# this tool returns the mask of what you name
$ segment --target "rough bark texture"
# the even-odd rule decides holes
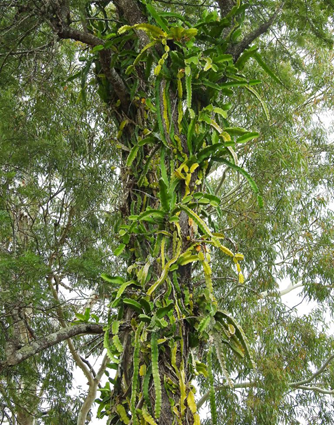
[[[241,54],[249,47],[250,47],[251,43],[255,40],[260,36],[268,31],[274,22],[277,18],[282,9],[282,5],[277,8],[274,14],[266,21],[254,30],[245,36],[242,41],[233,46],[226,51],[233,56],[234,61],[237,61]]]
[[[220,8],[221,13],[221,17],[224,18],[231,10],[235,4],[236,3],[232,0],[218,0],[218,4]]]
[[[99,334],[103,333],[103,329],[102,325],[94,324],[80,324],[74,326],[59,330],[59,331],[48,335],[43,338],[39,339],[28,344],[12,352],[10,356],[4,361],[0,363],[0,372],[6,368],[14,366],[50,347],[68,339],[72,338],[74,336],[82,334]]]

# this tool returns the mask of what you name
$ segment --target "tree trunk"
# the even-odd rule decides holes
[[[31,415],[25,410],[21,409],[18,409],[17,412],[17,421],[18,425],[35,425],[35,418]]]

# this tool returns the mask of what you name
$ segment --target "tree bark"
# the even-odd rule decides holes
[[[18,425],[35,425],[36,422],[34,417],[31,415],[26,411],[22,409],[18,408],[17,411],[17,421]]]
[[[232,9],[235,4],[236,3],[232,0],[218,0],[218,4],[221,12],[221,17],[224,18]]]
[[[87,416],[96,398],[97,393],[97,389],[100,382],[103,374],[109,361],[108,357],[109,356],[105,355],[99,370],[95,377],[93,378],[93,382],[89,383],[88,392],[84,402],[80,408],[77,420],[77,425],[85,425],[87,418]]]
[[[93,324],[85,323],[83,324],[75,325],[71,327],[65,328],[46,336],[43,338],[33,341],[26,345],[12,352],[11,356],[4,361],[0,362],[0,372],[2,372],[5,368],[12,367],[37,354],[42,351],[55,345],[61,342],[80,334],[103,334],[103,326],[98,324]]]

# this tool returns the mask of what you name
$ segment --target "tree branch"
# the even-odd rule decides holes
[[[296,289],[305,286],[301,283],[299,283],[295,284],[291,283],[284,289],[279,291],[278,294],[278,295],[282,296],[287,294]],[[264,298],[271,295],[273,296],[277,294],[276,292],[272,292],[264,291],[260,293],[260,297],[263,298]]]
[[[276,10],[272,16],[265,22],[253,31],[244,37],[242,41],[233,46],[226,51],[233,56],[235,62],[243,52],[245,50],[249,47],[251,43],[261,35],[268,31],[270,27],[274,22],[280,13],[283,7],[284,1]]]
[[[56,332],[32,342],[28,344],[16,351],[8,358],[4,361],[0,362],[0,372],[6,368],[14,366],[37,354],[42,351],[55,345],[61,342],[69,339],[77,335],[84,334],[103,334],[103,326],[98,324],[85,324],[80,324],[61,329]]]
[[[331,355],[321,367],[312,375],[310,377],[300,381],[293,382],[289,385],[294,387],[297,386],[299,387],[312,381],[319,375],[321,374],[328,365],[334,358],[334,355]],[[306,387],[306,389],[309,389],[311,387]]]
[[[324,364],[321,368],[310,377],[302,381],[288,383],[289,387],[293,390],[299,389],[303,390],[312,391],[324,394],[334,394],[334,390],[329,390],[321,388],[317,386],[310,386],[302,385],[308,383],[314,379],[320,374],[321,374],[326,367],[334,357],[333,354]],[[253,388],[259,386],[257,382],[243,382],[232,385],[234,389],[245,388]],[[209,398],[210,394],[210,390],[208,390],[200,399],[197,403],[197,409],[199,410]],[[228,383],[220,385],[215,386],[215,391],[220,391],[229,387]]]
[[[52,16],[45,17],[53,30],[61,39],[70,39],[81,42],[91,47],[94,47],[98,45],[104,45],[104,40],[86,31],[82,31],[70,27],[70,22],[68,18],[70,11],[66,4],[62,5],[64,10],[60,10],[60,5],[53,4],[53,7]],[[108,48],[99,52],[99,56],[103,71],[107,79],[110,83],[115,93],[120,100],[124,111],[127,110],[129,105],[128,91],[122,79],[114,69],[110,67],[111,57],[111,52]],[[121,0],[121,2],[126,1],[130,1],[128,0]],[[130,9],[128,12],[132,13]]]
[[[232,9],[235,4],[233,0],[217,0],[221,13],[221,18],[224,18]]]
[[[289,387],[293,389],[297,389],[313,391],[325,394],[334,394],[334,390],[328,390],[315,386],[311,387],[304,385],[312,381],[323,372],[328,365],[334,358],[334,353],[326,361],[314,374],[307,378],[303,380],[289,383]],[[234,385],[233,388],[237,389],[238,388],[250,388],[258,386],[256,382],[242,382]],[[207,391],[197,403],[197,407],[199,410],[208,399],[210,395],[210,391]],[[229,387],[227,383],[225,384],[215,386],[215,390],[218,391]]]
[[[103,359],[99,370],[96,375],[89,363],[88,363],[93,373],[94,372],[94,377],[93,381],[89,386],[88,393],[84,402],[82,405],[78,414],[77,425],[85,425],[87,418],[87,416],[96,398],[97,388],[104,373],[108,363],[109,363],[109,358],[106,353]],[[83,361],[87,362],[86,360]]]
[[[117,9],[120,16],[124,16],[127,21],[132,25],[143,23],[147,23],[147,18],[143,14],[140,9],[136,0],[114,0],[114,3]],[[141,47],[143,47],[148,44],[150,40],[148,36],[145,32],[139,30],[135,30],[136,34],[140,41]]]
[[[240,383],[234,384],[233,387],[234,389],[243,388],[251,388],[256,387],[256,383],[254,382],[242,382]],[[210,394],[210,390],[208,390],[201,398],[196,404],[197,404],[198,411],[209,398]],[[215,391],[219,391],[228,388],[230,388],[228,384],[227,383],[225,384],[215,386]]]
[[[89,46],[94,47],[98,45],[103,45],[104,41],[94,35],[87,32],[83,32],[79,30],[66,26],[67,27],[62,27],[59,29],[55,29],[59,38],[64,39],[70,39],[74,40],[79,41]]]
[[[88,381],[89,385],[93,385],[93,378],[91,374],[89,369],[81,359],[80,356],[76,350],[73,343],[70,337],[67,341],[68,346],[74,360],[78,367],[82,370]],[[55,289],[52,284],[52,276],[56,282],[60,278],[56,275],[50,275],[48,278],[49,287],[54,298],[57,304],[56,309],[58,319],[63,328],[63,329],[67,329],[66,324],[57,291]],[[51,257],[49,264],[51,266],[53,262],[55,257]]]
[[[0,53],[0,57],[8,56],[13,56],[28,55],[40,53],[45,53],[49,50],[42,50],[50,46],[50,43],[48,43],[44,45],[30,50],[24,50],[12,51],[4,53]]]
[[[295,389],[308,390],[324,394],[334,394],[334,390],[328,390],[320,388],[315,386],[311,387],[301,385],[293,388]]]

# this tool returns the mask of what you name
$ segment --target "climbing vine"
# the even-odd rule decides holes
[[[116,146],[120,149],[122,161],[121,176],[126,194],[121,206],[123,216],[116,225],[120,243],[114,253],[127,266],[123,276],[101,275],[111,286],[110,319],[105,331],[104,345],[110,358],[110,367],[116,370],[116,377],[110,378],[99,399],[99,416],[108,415],[110,424],[200,423],[192,380],[200,374],[209,379],[212,421],[217,424],[212,367],[215,356],[228,385],[232,385],[225,361],[226,350],[230,349],[254,367],[251,351],[243,330],[229,313],[218,308],[212,276],[211,256],[217,249],[233,262],[240,285],[244,283],[240,262],[244,259],[243,255],[230,249],[215,224],[212,211],[221,216],[220,199],[214,194],[208,178],[215,164],[224,164],[246,178],[261,204],[257,186],[248,173],[239,166],[235,146],[255,138],[259,134],[229,124],[230,98],[235,87],[247,89],[260,98],[254,87],[260,81],[246,79],[240,70],[253,51],[246,51],[235,65],[232,55],[227,52],[229,44],[233,42],[234,32],[241,25],[245,8],[238,2],[225,18],[220,20],[216,13],[206,11],[194,26],[178,13],[157,13],[150,3],[146,5],[148,22],[121,26],[105,36],[105,45],[95,47],[93,54],[107,48],[113,51],[112,62],[122,72],[128,88],[130,101],[127,112],[117,102],[114,111],[114,120],[118,128]],[[194,287],[191,276],[203,274],[205,285]],[[101,98],[108,99],[107,87],[100,78]],[[223,37],[217,44],[216,37]]]

